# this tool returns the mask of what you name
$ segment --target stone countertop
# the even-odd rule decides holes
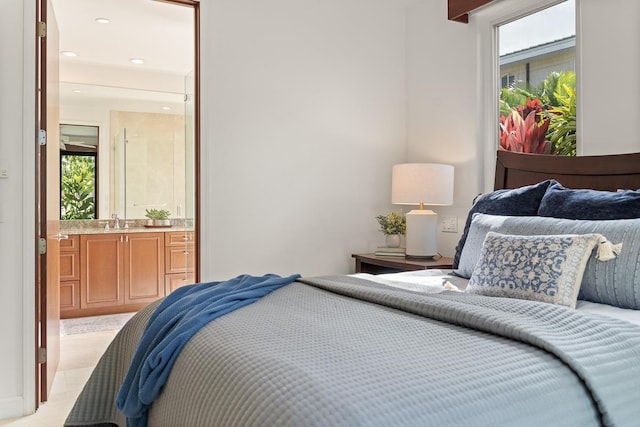
[[[173,224],[169,227],[165,226],[151,227],[144,226],[146,220],[126,220],[127,226],[122,225],[126,222],[121,220],[121,224],[120,228],[113,228],[113,220],[103,220],[83,220],[61,221],[60,233],[69,235],[92,234],[107,234],[130,233],[168,232],[174,232],[193,231],[195,227],[186,225],[184,220],[172,220]],[[110,228],[104,228],[108,222]]]
[[[69,235],[94,234],[107,234],[130,233],[168,232],[194,231],[193,227],[175,226],[169,227],[140,227],[118,228],[120,229],[112,228],[106,229],[102,227],[100,228],[84,228],[77,227],[65,228],[61,228],[61,233]]]

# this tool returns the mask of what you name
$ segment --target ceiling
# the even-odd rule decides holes
[[[129,93],[128,98],[148,95],[157,99],[159,95],[151,92],[183,93],[185,76],[194,69],[194,8],[150,0],[52,0],[53,10],[59,30],[59,52],[70,51],[76,53],[77,57],[60,56],[61,101],[70,95],[64,89],[81,87],[84,99],[90,96],[117,96],[110,88],[129,88],[140,89],[133,95]],[[144,58],[144,64],[138,65],[129,62],[133,58]],[[111,23],[103,24],[96,22],[96,18],[107,18]]]

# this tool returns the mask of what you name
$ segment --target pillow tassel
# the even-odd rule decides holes
[[[622,243],[613,244],[605,238],[599,244],[596,258],[600,261],[607,261],[615,258],[621,252],[622,248]]]

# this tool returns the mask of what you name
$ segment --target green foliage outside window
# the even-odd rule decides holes
[[[91,156],[73,155],[63,155],[61,158],[61,219],[65,220],[80,219],[96,219],[95,191],[95,157]]]
[[[576,156],[576,75],[572,70],[561,72],[552,72],[539,87],[533,88],[520,84],[516,84],[501,90],[500,106],[501,121],[501,148],[516,151],[523,146],[541,147],[550,144],[547,149],[551,154]],[[535,128],[525,125],[526,116],[522,116],[522,112],[531,110],[530,106],[535,106],[537,127],[545,130],[545,135],[538,135]],[[521,126],[514,126],[507,120],[511,117],[513,122]],[[506,144],[515,139],[519,144]]]

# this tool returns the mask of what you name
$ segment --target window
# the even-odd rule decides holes
[[[515,76],[507,74],[504,74],[501,78],[501,88],[507,88],[515,84]]]
[[[540,154],[576,155],[576,84],[575,61],[576,56],[575,9],[575,0],[570,0],[499,26],[498,30],[499,50],[499,63],[501,80],[500,101],[500,123],[499,127],[500,149]],[[530,131],[532,124],[536,124],[537,130]]]
[[[60,201],[60,216],[61,220],[96,219],[97,207],[97,184],[96,186],[98,151],[98,126],[60,125],[60,186],[61,190]]]

